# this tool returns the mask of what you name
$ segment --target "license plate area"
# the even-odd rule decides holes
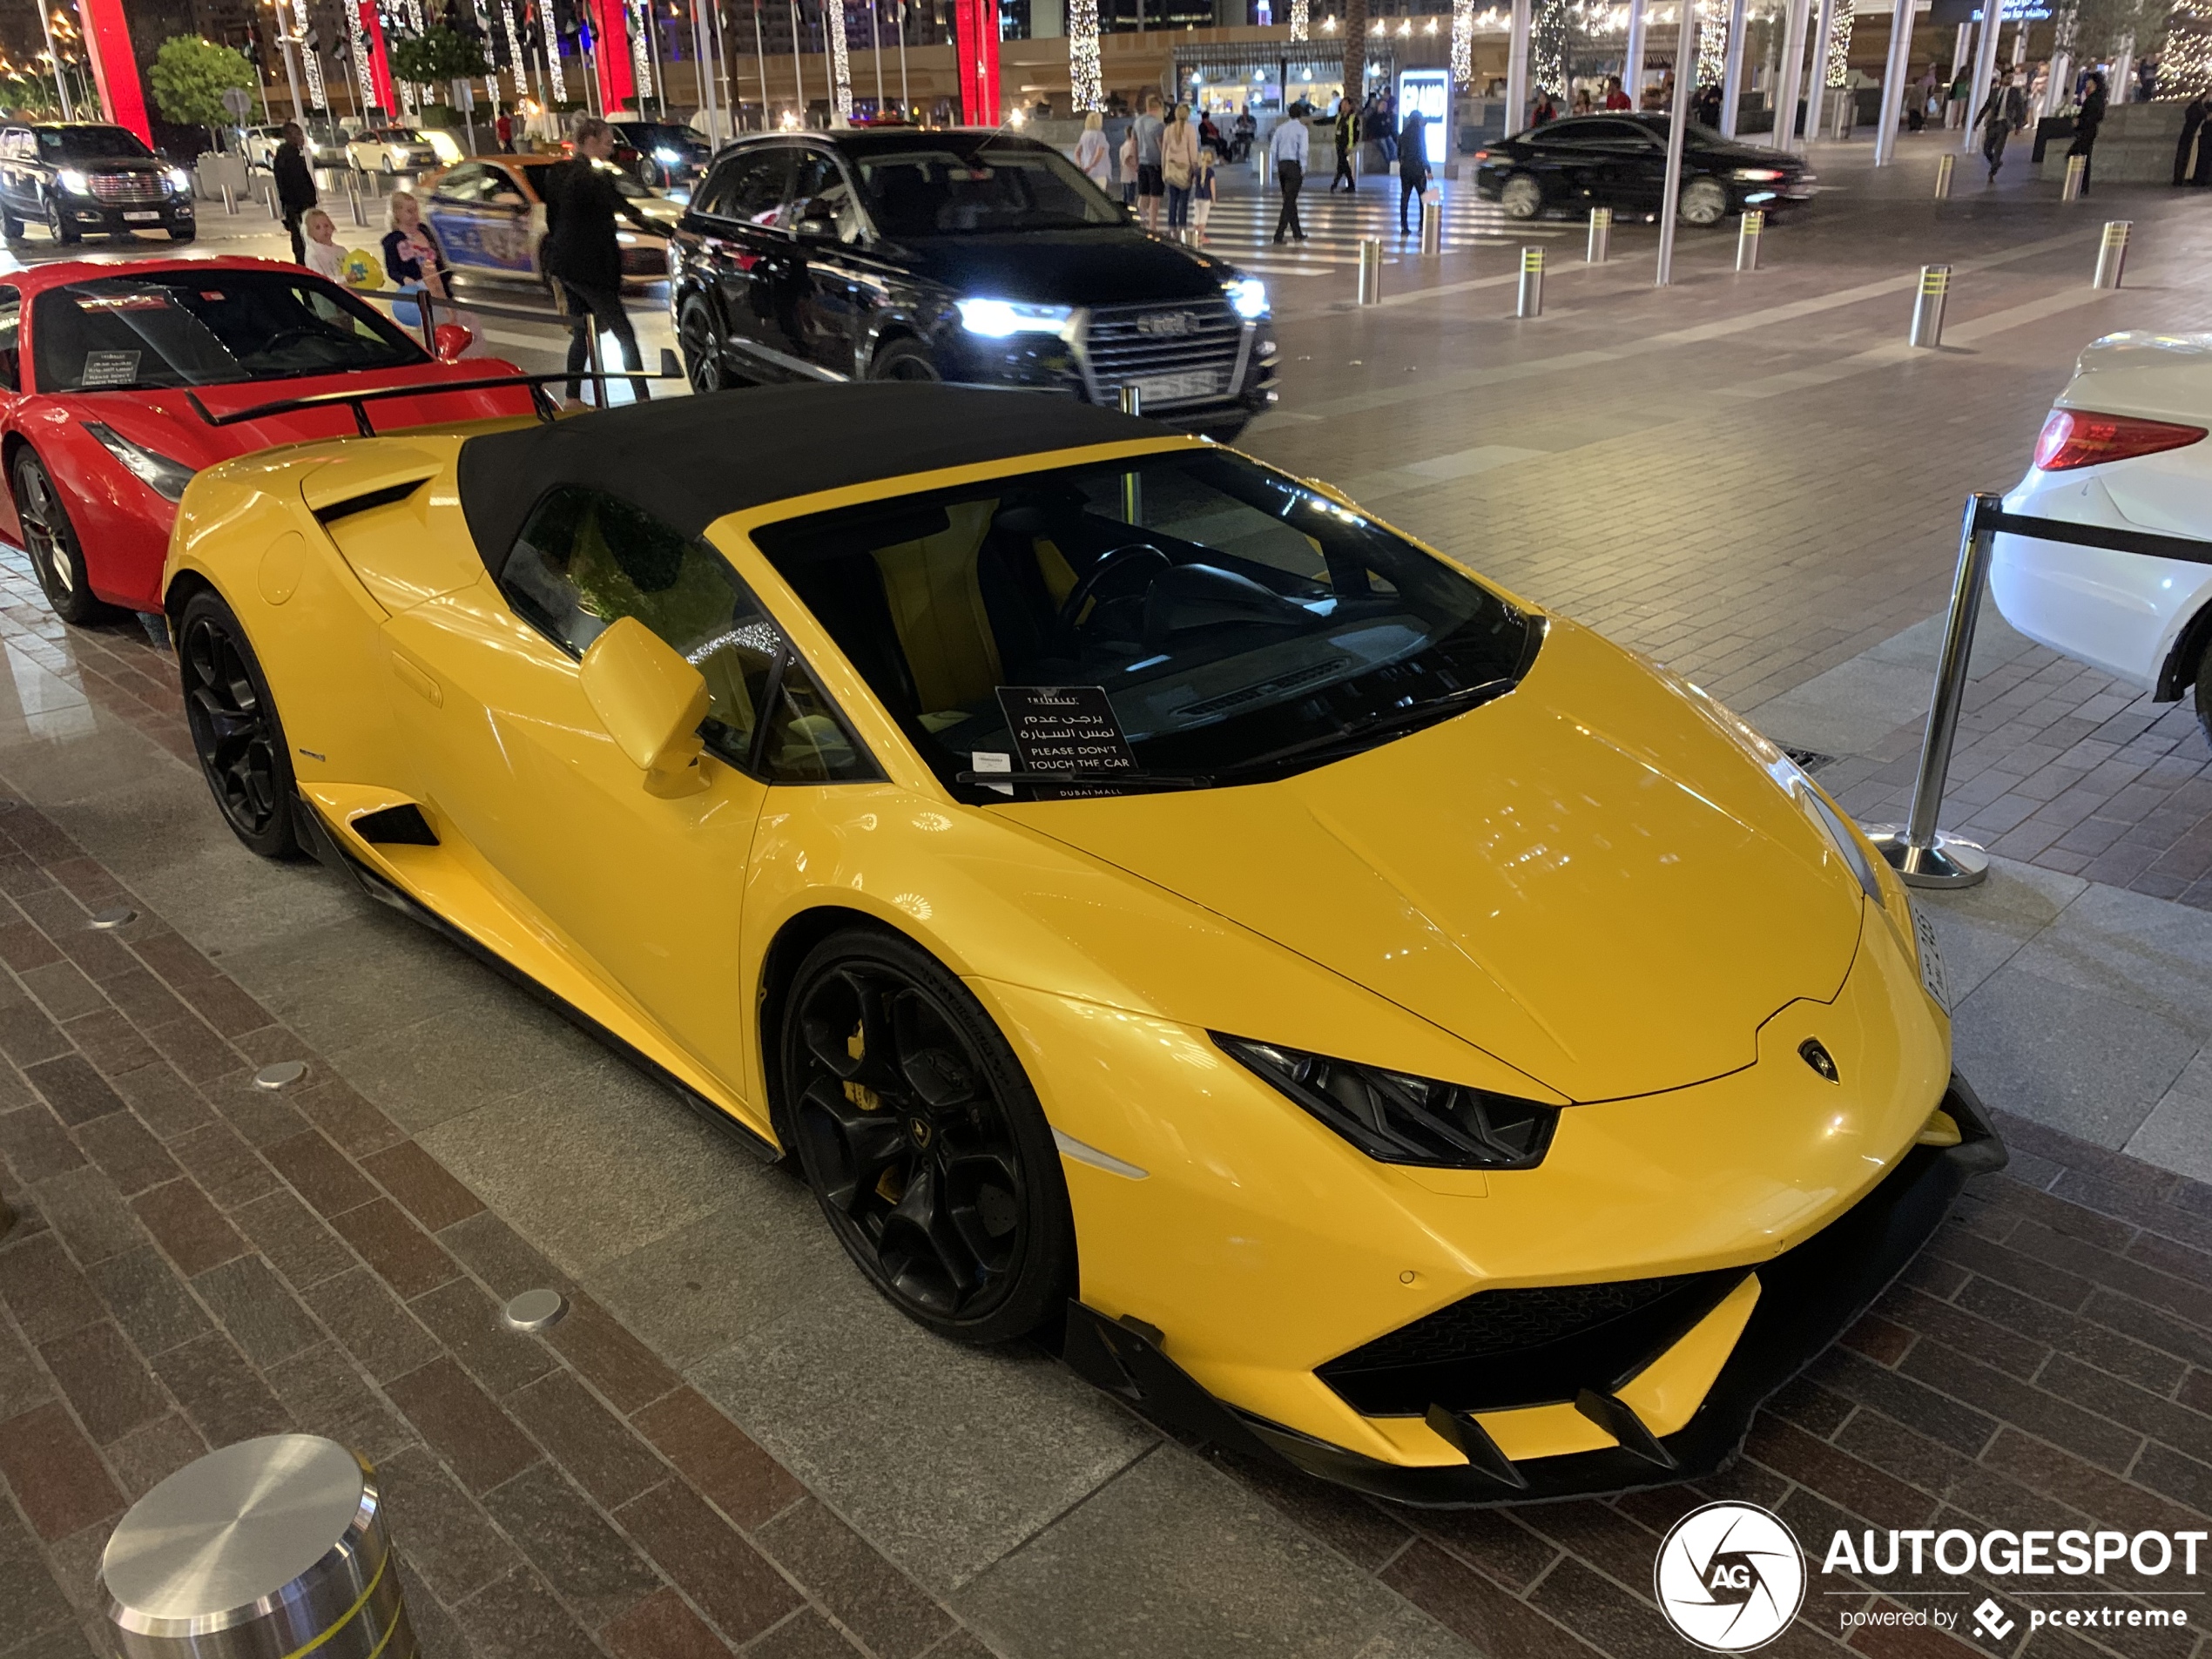
[[[127,211],[121,215],[126,222],[158,222],[161,217],[158,211]]]
[[[1138,391],[1145,406],[1217,396],[1225,389],[1225,374],[1211,370],[1146,378],[1131,382]]]

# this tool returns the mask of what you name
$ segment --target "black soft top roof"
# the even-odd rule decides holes
[[[457,480],[464,516],[481,555],[496,574],[538,499],[557,484],[585,485],[625,498],[691,536],[726,515],[822,491],[1052,450],[1166,435],[1160,427],[1113,411],[1051,395],[901,382],[850,385],[805,384],[669,398],[469,438],[459,451]]]

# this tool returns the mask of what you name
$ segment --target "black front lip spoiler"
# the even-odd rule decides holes
[[[1756,1267],[1762,1294],[1742,1336],[1689,1424],[1656,1442],[1669,1462],[1655,1460],[1650,1445],[1531,1460],[1497,1471],[1473,1463],[1412,1467],[1377,1460],[1243,1413],[1209,1394],[1163,1352],[1158,1331],[1131,1318],[1116,1322],[1079,1303],[1070,1303],[1064,1358],[1079,1373],[1166,1424],[1233,1452],[1281,1464],[1374,1496],[1420,1507],[1467,1507],[1616,1494],[1705,1478],[1735,1460],[1758,1408],[1859,1318],[1935,1232],[1970,1177],[2005,1167],[2008,1155],[1972,1087],[1954,1071],[1942,1105],[1961,1130],[1961,1143],[1947,1148],[1917,1146],[1860,1202],[1802,1244]]]

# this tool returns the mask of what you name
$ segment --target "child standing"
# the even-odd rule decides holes
[[[327,212],[318,207],[309,209],[302,217],[301,226],[305,239],[306,265],[309,269],[334,282],[343,283],[344,253],[336,244],[334,222]]]
[[[1210,242],[1206,226],[1217,196],[1216,168],[1217,164],[1216,152],[1209,147],[1201,151],[1190,186],[1190,198],[1192,233],[1196,242],[1202,245]]]
[[[1133,124],[1120,149],[1118,157],[1122,193],[1124,205],[1132,209],[1136,207],[1138,174],[1138,145]]]

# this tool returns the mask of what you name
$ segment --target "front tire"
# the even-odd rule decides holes
[[[1727,214],[1729,203],[1726,191],[1718,182],[1710,178],[1701,177],[1690,180],[1682,190],[1678,203],[1678,213],[1683,221],[1694,226],[1709,227],[1718,224]]]
[[[74,245],[79,241],[81,233],[68,219],[58,201],[50,195],[45,201],[46,222],[51,236],[57,245],[64,246]]]
[[[234,612],[214,591],[204,589],[186,601],[177,633],[179,665],[189,725],[202,771],[226,823],[247,849],[265,858],[283,859],[298,852],[293,817],[293,774],[281,725],[263,672]]]
[[[26,228],[24,221],[10,211],[0,209],[0,233],[9,243],[22,239]]]
[[[908,939],[865,926],[840,931],[809,951],[791,983],[780,1032],[781,1076],[799,1163],[840,1244],[877,1289],[907,1316],[940,1335],[977,1345],[1010,1341],[1055,1318],[1074,1285],[1075,1233],[1056,1146],[1026,1074],[985,1009],[959,979]]]
[[[927,347],[921,341],[909,337],[893,341],[880,348],[871,365],[870,378],[878,381],[941,381],[944,378]]]
[[[81,543],[51,476],[35,451],[26,448],[19,455],[12,469],[11,486],[27,551],[51,607],[64,622],[81,626],[101,621],[115,612],[93,595]]]
[[[1500,200],[1502,210],[1508,218],[1521,220],[1534,219],[1541,214],[1544,203],[1542,187],[1535,178],[1524,172],[1507,179],[1501,189]]]
[[[678,316],[678,338],[689,384],[695,394],[706,394],[726,388],[733,383],[728,371],[724,341],[712,309],[704,296],[696,293],[685,299]]]

